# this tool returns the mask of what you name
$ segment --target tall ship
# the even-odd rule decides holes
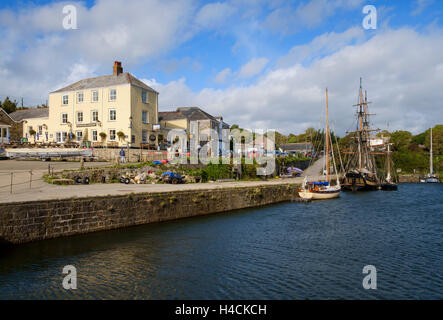
[[[369,117],[373,114],[369,114],[368,109],[368,105],[372,102],[368,102],[367,97],[367,92],[365,92],[365,97],[363,97],[362,79],[360,77],[359,103],[353,106],[357,108],[357,127],[355,131],[347,132],[347,133],[352,135],[351,149],[343,153],[348,155],[348,160],[345,166],[345,174],[341,184],[343,190],[354,191],[374,191],[380,189],[380,180],[377,174],[377,167],[373,151],[372,153],[371,141],[370,137],[372,132],[380,131],[377,129],[371,129],[370,126]]]
[[[433,164],[433,136],[432,127],[430,130],[430,173],[426,176],[425,177],[420,179],[420,182],[423,183],[439,183],[439,179],[437,175],[435,173],[434,175]]]

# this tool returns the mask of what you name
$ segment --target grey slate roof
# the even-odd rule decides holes
[[[15,121],[18,122],[26,119],[39,118],[45,118],[49,117],[49,108],[29,108],[31,109],[18,110],[8,115]]]
[[[91,78],[84,79],[65,87],[52,92],[50,93],[56,93],[68,91],[74,91],[88,89],[106,87],[127,84],[129,84],[143,88],[154,93],[159,93],[129,73],[125,72],[118,75],[108,75]]]
[[[219,122],[221,120],[209,114],[201,109],[197,107],[180,107],[175,111],[159,112],[159,121],[168,121],[175,120],[186,119],[190,121],[203,120],[211,120]]]
[[[312,150],[313,148],[312,144],[310,143],[287,143],[289,144],[284,144],[280,145],[280,148],[284,151],[299,151]]]

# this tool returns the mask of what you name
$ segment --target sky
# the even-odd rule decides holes
[[[159,91],[159,111],[170,111],[182,106],[197,106],[216,116],[223,116],[225,122],[251,129],[275,129],[280,132],[300,134],[308,127],[321,127],[325,111],[325,88],[329,91],[330,122],[334,130],[340,135],[355,127],[355,106],[357,102],[360,76],[371,102],[370,111],[376,114],[372,119],[374,127],[391,130],[407,130],[417,134],[443,121],[443,0],[397,0],[375,1],[353,0],[268,0],[197,1],[191,0],[169,0],[23,1],[1,0],[0,5],[0,100],[8,96],[29,106],[45,103],[50,92],[84,78],[111,74],[114,60],[122,61],[124,69]],[[62,10],[68,5],[75,6],[77,29],[65,28],[64,21],[70,13]],[[363,27],[369,12],[362,9],[368,5],[376,9],[376,25],[370,20],[372,28]]]

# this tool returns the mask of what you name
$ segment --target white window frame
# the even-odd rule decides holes
[[[40,125],[37,127],[39,129],[37,131],[39,135],[42,135],[43,133],[43,127],[44,126]]]
[[[66,141],[68,137],[68,132],[61,132],[61,137],[62,141],[61,141],[62,143]]]
[[[84,99],[84,93],[82,92],[77,92],[77,103],[83,103]],[[80,99],[80,95],[81,97],[81,102]]]
[[[98,122],[99,120],[99,114],[98,110],[92,110],[91,113],[91,122]],[[97,118],[95,121],[94,118],[94,113],[97,113]]]
[[[62,133],[60,132],[56,132],[55,138],[55,142],[59,143],[63,142],[62,139]]]
[[[79,131],[76,131],[76,140],[77,142],[81,142],[81,141],[83,138],[83,133],[80,129]],[[80,141],[79,138],[79,137],[81,137]],[[79,134],[80,132],[80,136]]]
[[[99,101],[99,97],[98,90],[92,90],[91,93],[91,102],[97,102]],[[98,94],[97,95],[97,100],[94,100],[94,93]]]
[[[98,131],[96,130],[92,130],[91,134],[92,138],[93,143],[94,142],[97,142],[98,140]],[[95,139],[94,136],[94,132],[95,134]]]
[[[82,111],[79,111],[76,113],[77,117],[77,123],[83,123],[84,119],[84,115]],[[79,120],[79,116],[81,113],[81,121]]]
[[[148,135],[148,130],[142,130],[142,135],[141,140],[142,138],[142,143],[148,143],[149,138]],[[145,138],[147,139],[144,139],[144,135],[145,133]]]
[[[68,122],[68,113],[61,113],[61,124],[67,124]],[[66,121],[65,123],[63,119],[64,117],[62,116],[66,115]]]
[[[108,121],[112,122],[116,121],[116,111],[118,111],[114,108],[110,109],[109,108],[108,115]],[[115,118],[113,119],[111,119],[111,114],[113,110],[115,113]]]
[[[69,95],[65,94],[67,95],[63,95],[62,98],[62,105],[68,105],[69,103]],[[66,98],[66,104],[65,101],[65,96]]]
[[[117,135],[116,136],[117,132],[116,129],[109,129],[108,132],[108,141],[116,141]],[[111,131],[114,131],[114,139],[111,139]]]
[[[109,89],[109,101],[116,101],[117,91],[116,89]],[[115,95],[112,95],[112,92],[115,92]]]
[[[146,110],[142,110],[142,123],[144,124],[148,124],[149,122],[149,112]],[[146,118],[144,121],[143,117],[145,113],[146,114]]]
[[[147,104],[148,102],[148,94],[147,90],[142,90],[142,102]]]

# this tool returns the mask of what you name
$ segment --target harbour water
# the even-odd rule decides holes
[[[344,193],[340,199],[309,203],[289,203],[155,224],[44,241],[0,249],[0,299],[443,299],[443,185],[401,184],[397,192]],[[377,290],[365,290],[362,285],[363,276],[362,270],[365,265],[375,265],[377,272]],[[77,290],[64,290],[62,284],[64,276],[62,270],[67,264],[77,267]]]

